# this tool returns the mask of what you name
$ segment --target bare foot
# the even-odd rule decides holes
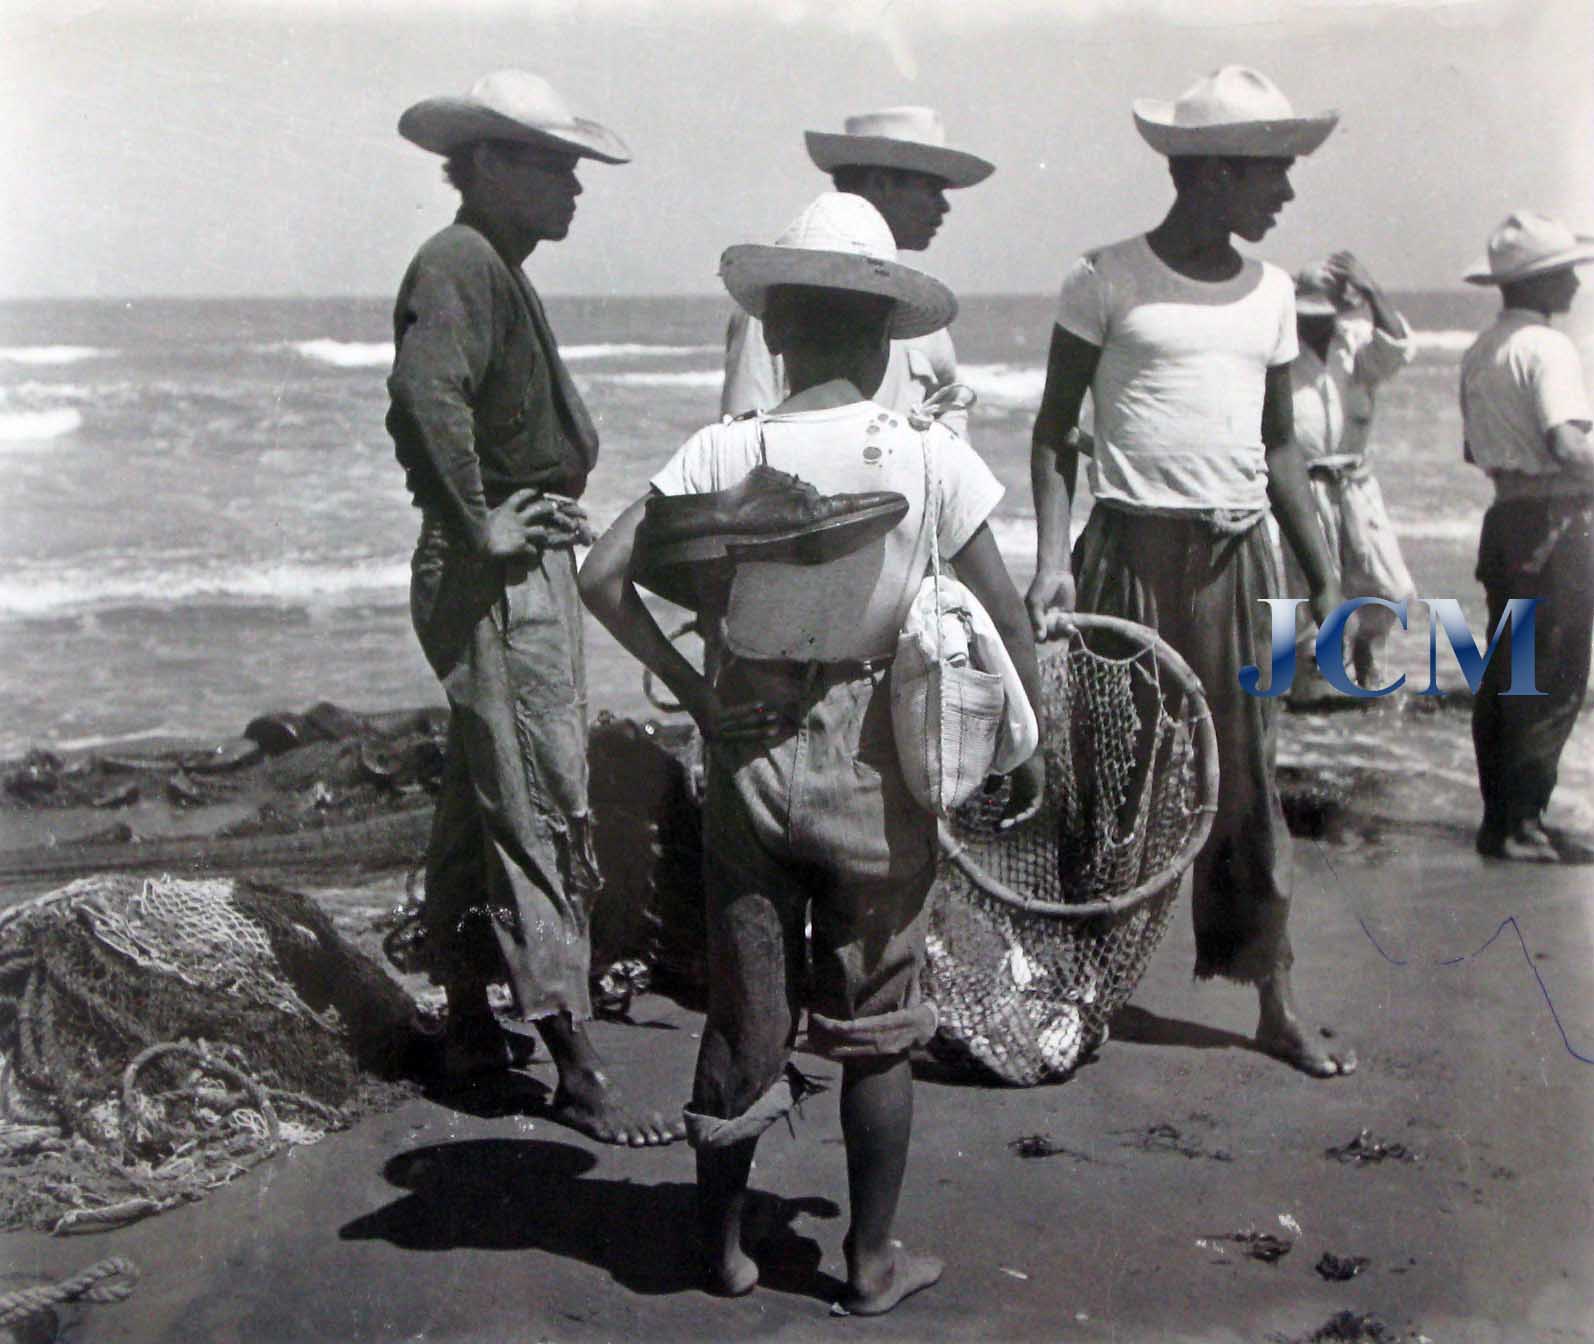
[[[707,1289],[718,1296],[737,1297],[750,1293],[759,1283],[759,1270],[757,1264],[737,1245],[729,1248],[721,1255],[710,1255],[707,1271]]]
[[[1357,1059],[1353,1049],[1324,1047],[1310,1040],[1305,1031],[1297,1021],[1292,1020],[1276,1025],[1259,1027],[1256,1037],[1256,1044],[1260,1050],[1291,1065],[1310,1076],[1324,1078],[1348,1075],[1356,1070]],[[1320,1035],[1331,1040],[1334,1034],[1327,1028],[1320,1028]]]
[[[558,1088],[548,1110],[551,1118],[601,1142],[622,1146],[663,1146],[685,1137],[684,1120],[667,1121],[656,1111],[642,1111],[629,1105],[603,1073],[593,1070],[561,1070]]]
[[[832,1309],[832,1315],[876,1316],[888,1312],[905,1298],[938,1282],[944,1271],[944,1263],[937,1257],[909,1252],[896,1242],[891,1243],[891,1259],[879,1267],[854,1265],[850,1244],[847,1248],[849,1267],[849,1288]]]

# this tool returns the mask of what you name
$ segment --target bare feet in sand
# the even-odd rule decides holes
[[[707,1288],[712,1294],[728,1297],[738,1297],[750,1293],[759,1283],[759,1268],[751,1257],[738,1245],[732,1245],[717,1253],[711,1253],[707,1267]]]
[[[888,1312],[905,1298],[938,1282],[944,1272],[944,1264],[939,1258],[906,1251],[899,1242],[892,1241],[887,1256],[876,1263],[866,1265],[855,1261],[850,1244],[846,1245],[849,1282],[848,1291],[832,1307],[832,1315],[876,1316]]]
[[[613,1083],[601,1071],[570,1068],[560,1070],[559,1085],[547,1111],[550,1118],[603,1143],[635,1147],[667,1145],[684,1137],[684,1121],[678,1118],[672,1124],[654,1110],[643,1110],[628,1103]]]
[[[1324,1078],[1347,1075],[1355,1071],[1357,1060],[1354,1050],[1347,1047],[1326,1047],[1313,1042],[1299,1022],[1292,1019],[1280,1024],[1259,1026],[1256,1037],[1256,1044],[1260,1050],[1291,1065],[1310,1076]],[[1333,1040],[1333,1031],[1328,1028],[1320,1028],[1319,1033],[1324,1039]]]

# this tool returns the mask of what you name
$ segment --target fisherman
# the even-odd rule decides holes
[[[1541,820],[1557,779],[1558,760],[1576,722],[1588,683],[1594,614],[1594,458],[1590,406],[1577,348],[1550,320],[1569,310],[1580,283],[1574,267],[1594,259],[1594,239],[1576,236],[1561,221],[1522,210],[1508,216],[1489,238],[1486,256],[1465,275],[1468,282],[1500,288],[1503,311],[1462,358],[1460,390],[1465,458],[1491,477],[1495,497],[1483,520],[1476,572],[1487,593],[1489,629],[1497,629],[1510,599],[1534,598],[1535,681],[1542,695],[1507,694],[1510,660],[1491,657],[1474,700],[1472,726],[1484,817],[1475,842],[1479,854],[1500,860],[1559,861],[1561,851]]]
[[[831,177],[836,191],[862,196],[885,218],[899,251],[925,251],[950,209],[946,191],[975,185],[991,175],[995,166],[974,154],[947,146],[945,129],[938,113],[927,107],[905,105],[845,118],[843,133],[805,132],[809,158]],[[737,308],[728,323],[721,414],[735,416],[753,409],[769,410],[790,391],[780,355],[771,354],[758,319]],[[903,413],[928,400],[935,392],[958,381],[956,357],[950,332],[944,329],[910,340],[894,341],[881,385],[869,393],[878,404]],[[967,439],[967,410],[957,406],[942,413],[942,422]]]
[[[1038,634],[1059,623],[1049,609],[1077,609],[1127,618],[1154,628],[1189,662],[1206,691],[1216,730],[1220,767],[1218,809],[1209,839],[1194,865],[1195,974],[1256,985],[1259,995],[1258,1048],[1323,1078],[1354,1070],[1354,1053],[1328,1048],[1302,1024],[1293,1000],[1287,921],[1292,887],[1290,842],[1275,776],[1277,701],[1244,694],[1237,679],[1241,666],[1270,664],[1271,616],[1262,599],[1278,595],[1277,565],[1264,521],[1270,504],[1308,579],[1312,612],[1321,623],[1340,603],[1338,584],[1315,515],[1304,463],[1291,435],[1291,362],[1298,353],[1293,286],[1287,272],[1239,254],[1230,235],[1258,243],[1294,195],[1287,177],[1295,157],[1313,152],[1335,127],[1336,113],[1297,118],[1284,94],[1260,72],[1231,65],[1198,82],[1175,102],[1138,100],[1133,111],[1140,135],[1168,161],[1176,196],[1168,215],[1151,232],[1087,253],[1064,277],[1041,406],[1033,432],[1031,473],[1038,522],[1037,571],[1026,601]],[[1087,390],[1095,407],[1095,441],[1089,471],[1095,506],[1069,566],[1068,539],[1079,452],[1070,437]]]
[[[908,1050],[933,1035],[938,1017],[917,984],[925,950],[925,904],[937,867],[936,817],[910,800],[893,737],[889,666],[904,619],[926,571],[933,527],[940,551],[993,617],[1033,704],[1038,702],[1038,669],[1028,624],[987,523],[1002,486],[960,438],[928,417],[914,421],[866,396],[889,359],[889,342],[942,330],[957,310],[953,293],[937,280],[900,264],[887,223],[859,196],[827,192],[809,205],[773,246],[736,246],[725,252],[720,274],[736,303],[761,320],[771,349],[782,357],[792,392],[768,414],[712,425],[693,435],[651,482],[662,496],[720,495],[762,471],[762,502],[729,496],[764,517],[809,512],[800,483],[774,473],[792,472],[827,496],[858,490],[900,492],[909,510],[889,533],[819,571],[790,564],[757,564],[737,569],[725,622],[725,655],[711,684],[664,637],[628,576],[647,499],[636,501],[593,548],[582,570],[582,592],[594,614],[669,687],[700,727],[708,747],[704,840],[710,1001],[687,1119],[697,1156],[700,1226],[710,1287],[727,1295],[751,1291],[760,1271],[739,1241],[746,1188],[758,1135],[802,1097],[806,1082],[788,1066],[802,1005],[810,1007],[808,1048],[842,1061],[840,1108],[853,1221],[844,1242],[848,1281],[842,1311],[876,1315],[940,1278],[942,1263],[891,1241],[912,1126],[913,1095]],[[1015,771],[1009,815],[1016,824],[1037,809],[1045,772],[1037,755]],[[726,504],[704,511],[704,533],[726,526]]]
[[[1407,323],[1354,254],[1344,250],[1299,271],[1295,284],[1296,324],[1300,350],[1291,367],[1293,434],[1306,463],[1319,522],[1345,598],[1375,597],[1394,602],[1415,602],[1417,595],[1367,456],[1378,387],[1410,363],[1415,349]],[[1383,687],[1382,654],[1397,613],[1381,606],[1361,607],[1352,620],[1351,665],[1359,685],[1372,691]],[[1301,594],[1307,581],[1291,550],[1284,555],[1287,593]],[[1364,303],[1372,320],[1353,315]]]
[[[539,243],[563,240],[575,213],[580,159],[624,164],[629,150],[612,131],[575,115],[545,78],[506,69],[480,79],[465,97],[429,98],[407,109],[398,126],[403,137],[445,158],[444,175],[463,200],[454,222],[423,244],[403,278],[395,309],[395,355],[387,423],[423,524],[412,564],[411,608],[421,645],[445,689],[451,713],[444,771],[428,850],[419,955],[447,998],[444,1074],[456,1080],[509,1065],[510,1045],[489,1004],[488,983],[508,978],[516,1020],[534,1024],[559,1072],[552,1117],[602,1141],[637,1146],[671,1142],[683,1128],[623,1104],[589,1038],[589,910],[599,888],[589,809],[582,620],[572,547],[586,532],[579,499],[597,456],[598,438],[522,264]]]

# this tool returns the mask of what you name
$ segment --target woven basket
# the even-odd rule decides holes
[[[940,1007],[941,1025],[931,1049],[938,1058],[1021,1086],[1063,1076],[1106,1038],[1109,1018],[1131,996],[1170,919],[1181,879],[1208,836],[1216,808],[1218,765],[1212,720],[1199,681],[1184,660],[1152,630],[1126,620],[1077,613],[1063,636],[1040,646],[1042,737],[1047,780],[1043,806],[1034,818],[1011,831],[996,830],[1007,786],[978,796],[941,827],[944,864],[931,900],[924,992]]]

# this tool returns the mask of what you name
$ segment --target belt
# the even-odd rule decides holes
[[[755,676],[760,675],[800,682],[809,688],[822,678],[834,681],[845,681],[877,676],[889,669],[894,659],[894,654],[882,655],[868,659],[800,660],[748,658],[727,650],[722,670],[731,663],[744,664]]]

